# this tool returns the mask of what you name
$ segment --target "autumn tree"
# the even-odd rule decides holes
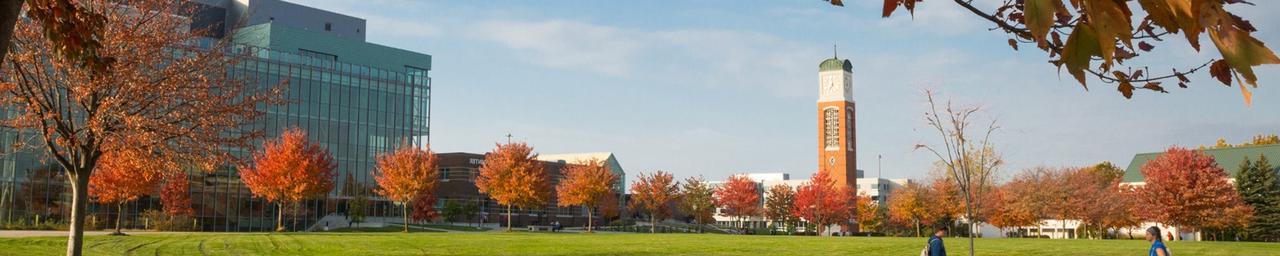
[[[545,205],[550,198],[551,187],[549,174],[545,170],[543,163],[537,160],[537,154],[533,152],[533,148],[524,143],[509,143],[505,144],[498,144],[494,150],[486,154],[484,163],[480,168],[476,183],[480,192],[486,194],[500,204],[507,206],[507,231],[511,231],[512,208],[529,209]]]
[[[811,178],[797,189],[795,202],[791,211],[794,215],[810,223],[817,225],[818,235],[824,234],[826,226],[851,220],[854,214],[853,209],[856,198],[852,191],[847,187],[838,187],[827,171],[818,171]]]
[[[410,232],[408,227],[410,216],[409,211],[411,202],[415,202],[417,198],[425,197],[423,203],[429,203],[434,195],[434,190],[438,182],[438,173],[436,169],[437,159],[434,153],[428,148],[419,148],[408,143],[402,143],[399,149],[379,155],[376,160],[377,172],[374,173],[373,177],[379,186],[375,192],[391,201],[401,203],[404,223],[404,233]]]
[[[1229,178],[1223,169],[1219,167],[1213,158],[1201,152],[1178,147],[1171,147],[1165,152],[1141,167],[1141,171],[1145,178],[1145,184],[1139,190],[1139,204],[1151,209],[1144,213],[1153,220],[1178,227],[1188,231],[1195,231],[1215,225],[1210,220],[1228,215],[1232,211],[1245,211],[1240,207],[1246,207],[1235,189],[1227,180]]]
[[[253,153],[253,164],[239,168],[242,181],[254,195],[278,206],[277,232],[285,231],[283,217],[286,206],[317,197],[322,196],[333,189],[333,180],[336,175],[336,164],[332,156],[319,145],[308,141],[306,133],[299,128],[287,128],[279,138],[264,142],[262,149]]]
[[[791,211],[794,207],[795,199],[795,192],[791,187],[785,184],[778,184],[769,188],[765,201],[764,214],[775,228],[770,228],[773,230],[780,224],[786,227],[789,233],[794,229],[793,224],[797,221]]]
[[[1199,146],[1201,150],[1210,148],[1215,149],[1238,147],[1262,145],[1269,145],[1280,144],[1280,136],[1273,134],[1268,135],[1258,134],[1253,137],[1248,141],[1234,145],[1227,142],[1225,138],[1219,138],[1213,146],[1207,147],[1203,145]]]
[[[715,189],[710,186],[701,176],[686,178],[679,195],[679,207],[681,211],[689,215],[697,225],[700,233],[703,232],[703,228],[704,224],[713,221],[713,215],[716,209],[714,193]]]
[[[228,52],[230,38],[214,41],[211,47],[199,48],[197,42],[207,42],[208,28],[191,28],[189,21],[180,17],[193,15],[197,8],[182,1],[129,1],[126,8],[110,0],[54,1],[28,1],[28,19],[18,19],[8,57],[1,68],[0,102],[14,113],[2,122],[5,126],[34,132],[40,139],[29,145],[46,151],[51,161],[62,167],[70,180],[72,204],[67,254],[80,256],[89,181],[103,154],[127,147],[151,148],[153,157],[184,163],[208,171],[232,158],[227,148],[247,148],[259,133],[239,129],[250,125],[262,112],[255,106],[278,103],[279,86],[262,92],[239,77],[227,75],[248,53]],[[76,42],[75,38],[92,40]]]
[[[855,201],[855,214],[860,232],[877,232],[880,228],[883,222],[883,219],[880,213],[882,208],[880,204],[874,200],[869,196],[860,193]]]
[[[888,207],[889,220],[899,224],[914,225],[916,237],[921,236],[921,223],[932,223],[938,215],[930,198],[931,193],[929,187],[916,183],[908,183],[902,188],[894,191],[894,196],[889,198]]]
[[[674,181],[672,174],[661,171],[657,171],[647,175],[643,173],[638,174],[636,182],[631,185],[631,196],[630,200],[633,208],[646,211],[650,219],[651,233],[656,233],[657,222],[670,214],[670,210],[667,206],[679,193],[679,186],[678,182]]]
[[[436,211],[435,206],[438,199],[437,198],[434,192],[425,192],[415,195],[409,205],[412,209],[408,214],[409,220],[416,222],[425,222],[440,216],[440,212]]]
[[[1018,220],[1030,220],[1030,223],[1022,222],[1017,223],[1031,226],[1042,227],[1045,220],[1051,218],[1054,205],[1045,202],[1060,202],[1061,198],[1055,189],[1055,179],[1059,178],[1060,170],[1042,166],[1037,166],[1023,171],[1015,175],[1006,185],[1006,202],[1011,210],[1021,215]],[[1043,234],[1042,228],[1037,230],[1038,235]]]
[[[1264,64],[1279,64],[1280,59],[1260,41],[1250,34],[1258,30],[1247,20],[1229,11],[1225,7],[1235,4],[1253,4],[1246,1],[1230,0],[1139,0],[1137,5],[1143,11],[1135,12],[1126,1],[1046,0],[1005,1],[993,10],[984,10],[972,1],[956,0],[955,4],[990,23],[1009,36],[1008,43],[1016,51],[1019,45],[1031,45],[1048,54],[1049,62],[1060,70],[1064,69],[1084,86],[1088,77],[1095,77],[1102,82],[1117,84],[1117,89],[1125,98],[1130,98],[1135,89],[1167,92],[1161,84],[1176,79],[1179,87],[1186,88],[1190,81],[1186,76],[1207,67],[1211,76],[1229,87],[1234,79],[1240,86],[1245,103],[1251,102],[1251,94],[1245,85],[1257,86],[1257,78],[1252,68]],[[1156,42],[1166,41],[1172,34],[1182,34],[1193,50],[1200,52],[1200,34],[1207,34],[1223,59],[1211,60],[1180,70],[1176,67],[1150,67],[1141,63],[1152,63],[1139,57],[1154,54]],[[900,5],[914,16],[915,6],[923,0],[884,0],[882,16],[889,17]],[[834,5],[843,6],[843,0],[826,0]],[[1162,73],[1162,68],[1173,68],[1170,73]]]
[[[923,149],[933,154],[943,165],[946,176],[956,184],[965,206],[965,219],[969,222],[970,230],[975,230],[975,196],[983,192],[993,177],[996,170],[1002,163],[991,142],[990,137],[998,128],[997,123],[994,119],[975,129],[969,128],[975,122],[981,122],[978,116],[984,110],[980,107],[958,107],[947,101],[941,111],[931,91],[925,90],[929,108],[924,114],[927,124],[936,131],[942,140],[941,146],[932,146],[924,144],[916,144],[915,149]],[[974,232],[969,232],[969,254],[974,255]]]
[[[165,183],[161,190],[161,198],[163,210],[167,216],[190,216],[194,214],[189,189],[190,183],[187,172],[175,172],[169,174],[165,179]]]
[[[556,188],[558,200],[557,204],[562,207],[575,206],[584,207],[587,211],[587,233],[593,232],[594,210],[612,193],[618,179],[617,175],[613,173],[605,162],[598,159],[591,159],[566,166],[563,171],[564,177]]]
[[[1275,241],[1280,240],[1280,176],[1280,169],[1273,167],[1265,156],[1259,156],[1256,160],[1252,161],[1246,158],[1236,175],[1236,188],[1245,203],[1252,207],[1254,211],[1252,218],[1248,219],[1247,232],[1249,239],[1259,241]]]
[[[757,184],[745,175],[733,175],[723,184],[715,189],[716,205],[721,208],[721,214],[738,220],[738,227],[746,231],[745,221],[750,217],[759,215],[760,211],[760,195]]]
[[[117,208],[117,217],[115,223],[114,235],[122,235],[120,222],[124,215],[123,209],[124,204],[139,198],[154,191],[162,180],[166,169],[172,167],[150,156],[146,151],[139,149],[128,149],[126,150],[114,151],[104,154],[96,174],[89,180],[89,195],[101,204],[114,204]]]

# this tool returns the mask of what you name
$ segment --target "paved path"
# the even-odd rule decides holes
[[[0,238],[12,238],[31,237],[54,236],[68,236],[68,231],[38,230],[0,230]],[[86,231],[84,235],[105,235],[111,233],[111,231]],[[126,230],[128,234],[139,233],[156,233],[152,231],[130,231]]]

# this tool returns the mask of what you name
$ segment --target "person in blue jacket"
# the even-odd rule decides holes
[[[929,238],[928,243],[928,256],[947,256],[944,243],[942,238],[946,236],[949,230],[947,226],[943,225],[936,228],[934,234]]]
[[[1163,243],[1159,228],[1155,226],[1150,226],[1146,231],[1146,240],[1152,243],[1149,249],[1149,256],[1170,256],[1167,247]]]

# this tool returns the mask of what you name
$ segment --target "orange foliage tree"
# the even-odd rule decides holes
[[[637,181],[631,185],[631,203],[633,208],[646,211],[650,219],[651,227],[651,233],[656,233],[656,228],[657,222],[660,218],[664,218],[671,213],[668,204],[678,196],[678,182],[674,181],[673,175],[669,173],[661,171],[657,171],[651,174],[647,175],[643,173],[638,174]]]
[[[122,234],[120,223],[123,216],[123,205],[144,195],[154,192],[157,186],[163,178],[163,173],[169,166],[139,149],[126,149],[128,150],[112,151],[104,155],[98,167],[98,171],[89,181],[89,195],[95,198],[97,202],[105,204],[115,204],[117,208],[117,215],[114,234]]]
[[[784,225],[789,233],[794,229],[793,225],[797,218],[793,215],[791,211],[794,206],[795,196],[794,190],[789,186],[785,184],[778,184],[773,186],[768,190],[768,194],[765,201],[765,206],[764,213],[765,217],[769,219],[774,227],[778,226],[779,224]]]
[[[1141,171],[1145,178],[1145,185],[1139,188],[1138,204],[1151,209],[1142,213],[1149,219],[1181,228],[1188,231],[1196,231],[1203,228],[1220,226],[1213,220],[1227,216],[1248,216],[1249,211],[1232,184],[1227,181],[1229,177],[1213,158],[1202,152],[1179,147],[1171,147],[1165,152],[1141,167]]]
[[[437,159],[435,155],[429,148],[421,149],[407,143],[402,143],[401,147],[395,151],[382,154],[376,159],[377,171],[373,176],[379,187],[375,192],[391,201],[401,203],[404,222],[404,232],[409,232],[410,204],[415,198],[426,197],[424,203],[434,197],[434,190],[438,182],[438,173],[436,169]]]
[[[307,141],[305,132],[297,128],[287,128],[278,139],[264,142],[263,149],[253,154],[253,165],[239,168],[242,181],[254,195],[278,206],[277,223],[277,232],[284,231],[283,218],[286,204],[293,204],[304,200],[322,196],[334,187],[333,180],[336,175],[336,164],[332,156],[319,145]]]
[[[166,178],[165,183],[161,190],[161,198],[163,210],[167,216],[190,216],[194,214],[194,210],[192,204],[189,192],[189,181],[188,174],[184,172],[175,172],[169,174]]]
[[[1118,84],[1117,90],[1128,99],[1136,88],[1166,93],[1161,81],[1177,79],[1179,87],[1186,88],[1190,80],[1185,76],[1209,66],[1211,76],[1230,87],[1233,79],[1240,85],[1246,104],[1252,100],[1245,84],[1257,87],[1257,78],[1251,67],[1266,64],[1280,64],[1280,59],[1259,40],[1250,35],[1258,30],[1248,21],[1227,10],[1231,4],[1252,4],[1247,1],[1233,0],[1138,0],[1136,5],[1143,10],[1136,12],[1130,8],[1130,1],[1106,0],[1024,0],[1020,1],[1005,1],[993,10],[986,11],[972,1],[953,1],[960,7],[989,22],[1009,36],[1008,43],[1015,51],[1021,43],[1033,45],[1049,55],[1049,62],[1060,69],[1064,68],[1084,86],[1087,77],[1096,77],[1103,82]],[[1222,58],[1180,71],[1175,67],[1171,73],[1157,74],[1151,71],[1166,68],[1130,65],[1134,63],[1152,63],[1144,61],[1132,61],[1154,53],[1156,42],[1164,41],[1173,34],[1183,34],[1192,50],[1200,51],[1201,34],[1207,33]],[[915,5],[923,0],[884,0],[882,16],[888,17],[900,6],[914,14]],[[826,0],[834,5],[843,6],[843,0]]]
[[[733,175],[723,184],[715,190],[716,203],[721,209],[721,215],[737,219],[739,223],[738,227],[743,229],[745,235],[745,220],[749,218],[760,214],[760,192],[756,183],[748,178],[746,175]]]
[[[681,212],[689,215],[697,225],[699,234],[704,232],[704,224],[714,220],[715,204],[715,189],[700,176],[686,178],[681,187],[678,206]]]
[[[859,193],[855,202],[855,214],[860,232],[877,232],[882,225],[883,219],[881,212],[882,207],[879,203],[875,201],[869,196]]]
[[[921,231],[920,225],[923,223],[930,223],[934,221],[938,214],[930,197],[932,193],[928,187],[915,183],[908,183],[902,188],[895,191],[888,201],[888,215],[891,222],[901,225],[914,225],[916,232],[916,236],[921,236]]]
[[[440,212],[436,211],[435,208],[437,198],[434,193],[421,193],[413,198],[411,203],[412,209],[409,216],[410,220],[421,222],[430,220],[439,216]]]
[[[50,1],[28,1],[30,19],[18,19],[8,57],[0,68],[5,83],[0,83],[0,104],[14,113],[3,120],[3,126],[30,131],[39,135],[36,143],[26,144],[48,153],[50,160],[63,168],[70,180],[72,205],[67,255],[81,255],[89,181],[103,154],[127,147],[150,147],[153,157],[179,160],[208,171],[232,158],[226,148],[247,148],[259,133],[240,129],[253,123],[262,113],[256,105],[279,103],[279,86],[263,92],[240,77],[227,75],[248,53],[228,52],[231,37],[216,41],[208,48],[199,48],[197,42],[207,42],[208,29],[191,27],[189,20],[182,18],[200,11],[185,1],[142,0],[128,2],[128,8],[113,0]],[[68,37],[85,38],[93,39],[80,42]],[[65,27],[75,33],[61,33]],[[69,15],[76,19],[61,19]]]
[[[544,206],[550,197],[551,188],[549,175],[545,170],[543,163],[537,160],[537,154],[533,152],[533,148],[524,143],[509,143],[507,144],[498,144],[494,150],[486,154],[484,163],[480,168],[476,183],[480,192],[488,195],[500,204],[507,206],[507,231],[511,231],[512,208],[530,209],[536,207]]]
[[[856,197],[848,187],[838,187],[827,171],[819,171],[812,176],[810,180],[797,189],[795,201],[792,209],[792,213],[803,220],[816,225],[819,236],[824,233],[826,226],[851,220],[853,216]]]
[[[607,197],[612,193],[617,181],[617,177],[603,161],[596,159],[592,159],[569,165],[564,168],[564,177],[556,188],[558,200],[557,204],[562,207],[575,206],[583,206],[587,211],[587,232],[593,232],[594,212],[596,207],[600,207]]]

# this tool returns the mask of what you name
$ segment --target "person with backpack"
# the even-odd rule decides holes
[[[1169,250],[1163,243],[1159,228],[1155,226],[1150,226],[1146,231],[1146,240],[1152,243],[1149,249],[1149,256],[1170,256]]]
[[[934,234],[928,240],[926,246],[922,251],[920,256],[946,256],[946,252],[944,243],[942,237],[946,236],[949,230],[947,226],[943,225],[936,228]]]

